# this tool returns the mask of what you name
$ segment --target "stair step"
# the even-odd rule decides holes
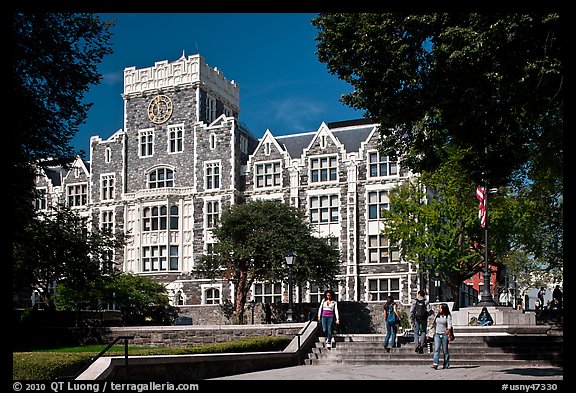
[[[563,334],[553,335],[498,335],[459,335],[455,341],[450,343],[451,365],[517,365],[527,366],[550,365],[557,366],[563,364]],[[305,364],[333,364],[368,365],[381,364],[385,365],[420,364],[429,364],[432,358],[431,345],[426,346],[424,354],[418,354],[414,352],[414,343],[402,341],[399,347],[390,348],[390,352],[386,352],[383,346],[384,334],[339,334],[334,337],[336,342],[332,349],[326,348],[324,338],[320,338],[310,350]],[[408,336],[402,339],[409,340]]]
[[[362,358],[342,359],[307,359],[305,362],[306,365],[318,365],[341,364],[362,366],[363,365],[404,365],[408,364],[413,365],[427,365],[432,363],[432,357],[425,359],[412,359],[408,360],[402,359],[378,359],[380,360]],[[534,360],[505,360],[506,367],[547,366],[558,366],[563,364],[556,361],[544,360],[540,359]],[[502,365],[503,361],[487,359],[474,359],[473,361],[461,360],[451,358],[450,363],[451,367],[458,366],[487,366]]]

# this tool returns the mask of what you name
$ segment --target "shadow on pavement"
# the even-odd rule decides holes
[[[563,369],[539,367],[540,368],[516,368],[512,369],[502,370],[503,373],[508,374],[513,374],[533,376],[554,376],[563,375]]]

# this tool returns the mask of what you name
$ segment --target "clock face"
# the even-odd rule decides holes
[[[173,108],[173,104],[171,100],[168,96],[164,95],[156,95],[150,102],[148,106],[148,116],[150,120],[154,123],[158,124],[163,123],[169,119],[172,114]]]

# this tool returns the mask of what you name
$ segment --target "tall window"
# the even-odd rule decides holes
[[[171,271],[178,270],[178,246],[170,246],[169,248],[165,245],[161,245],[157,246],[146,246],[142,247],[142,271]],[[167,255],[169,249],[170,255]]]
[[[179,210],[177,205],[172,205],[170,208],[170,216],[168,216],[168,209],[166,205],[161,205],[159,206],[149,206],[144,208],[142,214],[143,230],[144,232],[161,230],[167,230],[169,221],[170,225],[170,229],[173,230],[178,229],[179,215]]]
[[[216,100],[214,97],[208,96],[206,98],[206,118],[208,123],[209,123],[213,122],[216,118]]]
[[[273,304],[282,301],[282,287],[280,283],[255,283],[254,286],[253,296],[253,300],[257,303],[269,303]]]
[[[174,174],[172,169],[166,168],[157,168],[150,172],[148,176],[148,189],[161,188],[169,188],[174,186]]]
[[[373,220],[382,218],[382,211],[389,209],[389,197],[387,191],[374,191],[368,193],[368,219]]]
[[[171,205],[170,208],[170,214],[169,221],[170,225],[169,228],[172,230],[177,230],[179,227],[179,209],[177,205]]]
[[[73,185],[69,185],[66,189],[68,206],[73,207],[85,206],[87,202],[87,184],[77,184]]]
[[[385,263],[389,262],[389,256],[388,241],[384,235],[373,235],[368,237],[368,245],[369,263]]]
[[[157,271],[166,270],[167,264],[167,246],[162,245],[160,246],[146,246],[142,247],[142,261],[143,271]]]
[[[205,164],[205,188],[209,190],[210,189],[220,189],[220,162],[211,162]]]
[[[310,181],[313,183],[320,182],[337,181],[337,158],[334,154],[334,156],[315,158],[310,158]]]
[[[339,199],[338,195],[324,195],[322,196],[314,196],[310,197],[310,208],[309,213],[311,223],[320,223],[339,222]]]
[[[178,246],[174,245],[170,245],[169,265],[169,270],[178,270],[179,268],[179,253]]]
[[[153,130],[144,130],[139,132],[140,157],[148,157],[153,155],[154,134]]]
[[[214,150],[216,147],[216,135],[213,133],[211,133],[209,137],[209,145],[211,150]]]
[[[48,201],[47,190],[44,188],[40,188],[35,190],[34,199],[34,208],[37,210],[46,210],[47,208]]]
[[[111,161],[111,148],[109,147],[108,146],[105,150],[105,163],[110,163]]]
[[[369,177],[373,177],[392,176],[398,174],[398,162],[390,160],[388,156],[380,154],[379,152],[370,152],[369,155]]]
[[[256,175],[255,174],[256,179],[255,184],[256,188],[275,187],[281,186],[281,164],[279,160],[275,162],[265,163],[259,163],[255,165]]]
[[[112,174],[108,175],[101,175],[100,181],[101,185],[101,200],[113,200],[115,197],[115,175]]]
[[[114,212],[111,210],[105,210],[100,212],[100,229],[103,230],[113,231],[114,221]]]
[[[109,274],[113,272],[114,265],[113,260],[113,254],[114,256],[113,250],[106,250],[102,252],[100,262],[101,272],[104,274]]]
[[[240,135],[240,151],[245,154],[248,154],[248,140],[245,135]]]
[[[217,224],[219,219],[220,210],[220,206],[219,201],[207,201],[206,204],[206,227],[210,229],[210,228],[214,228]]]
[[[368,236],[368,263],[400,263],[400,253],[397,244],[394,243],[390,244],[388,239],[384,235],[380,234],[381,235],[374,235]]]
[[[400,300],[400,278],[381,278],[377,279],[368,279],[368,293],[369,301],[386,301],[388,296],[393,296],[396,301]]]
[[[168,133],[168,149],[169,153],[178,153],[183,151],[183,135],[184,131],[183,126],[170,126]]]

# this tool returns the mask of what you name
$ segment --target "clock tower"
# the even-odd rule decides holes
[[[210,67],[200,55],[183,56],[174,62],[160,61],[147,68],[128,67],[124,71],[124,127],[107,140],[94,137],[91,141],[93,215],[97,221],[115,220],[116,228],[130,235],[122,255],[115,255],[115,261],[121,261],[122,271],[149,276],[165,284],[169,295],[178,304],[202,304],[199,287],[206,284],[191,277],[190,273],[197,259],[209,252],[213,246],[212,228],[223,211],[235,202],[244,189],[244,169],[250,149],[254,149],[259,141],[238,122],[239,106],[239,86],[233,81],[229,81],[216,67]],[[220,294],[225,298],[230,297],[228,286],[219,283],[204,289],[203,293]]]
[[[217,68],[210,67],[201,55],[197,54],[187,57],[183,56],[174,62],[162,61],[156,62],[154,66],[140,69],[129,67],[124,70],[124,130],[127,138],[126,153],[126,171],[125,192],[129,193],[149,188],[149,180],[140,175],[147,172],[155,165],[178,167],[180,172],[176,187],[195,187],[197,179],[193,175],[198,168],[189,167],[195,163],[191,155],[201,153],[195,143],[195,138],[200,137],[207,141],[214,132],[197,132],[202,127],[208,127],[221,116],[237,119],[239,111],[239,86],[233,81],[228,81]],[[211,138],[222,141],[224,135],[216,135]]]

